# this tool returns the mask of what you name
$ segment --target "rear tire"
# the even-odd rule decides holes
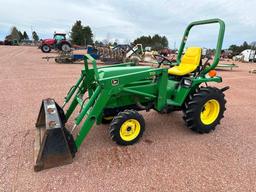
[[[115,116],[110,125],[109,132],[110,135],[112,140],[114,141],[119,145],[131,145],[137,142],[142,136],[145,129],[145,122],[143,116],[138,113],[137,111],[133,110],[126,110],[122,112],[119,112],[117,116]]]
[[[213,130],[215,130],[215,128],[219,123],[220,125],[220,121],[224,116],[224,111],[226,110],[225,105],[226,103],[225,96],[222,91],[217,88],[213,87],[203,87],[205,88],[201,88],[196,92],[190,96],[189,95],[189,99],[185,104],[184,115],[184,119],[186,123],[187,127],[188,127],[192,130],[199,133],[208,133]]]
[[[49,53],[51,51],[51,47],[48,45],[43,45],[41,48],[42,52],[47,53]]]
[[[65,43],[61,45],[61,50],[64,52],[70,52],[71,50],[71,46],[69,44]]]

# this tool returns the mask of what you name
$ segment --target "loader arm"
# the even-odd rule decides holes
[[[161,110],[166,104],[166,87],[168,75],[167,74],[167,69],[151,69],[140,72],[136,72],[128,74],[123,75],[119,75],[108,78],[103,78],[98,80],[98,87],[94,90],[92,95],[86,103],[79,102],[79,99],[75,96],[65,116],[69,117],[74,110],[78,103],[81,105],[82,109],[78,116],[75,118],[75,122],[74,129],[82,122],[82,120],[86,118],[75,140],[76,145],[77,149],[80,147],[83,141],[96,121],[103,111],[104,108],[112,95],[117,94],[123,91],[126,92],[131,92],[135,94],[144,96],[149,97],[154,101],[157,97],[156,104],[156,109]],[[159,83],[160,87],[157,95],[150,95],[141,91],[136,91],[131,89],[125,88],[125,85],[142,80],[151,79],[156,76],[159,77]],[[94,66],[93,58],[85,54],[85,68],[89,70],[88,68],[88,64],[87,60],[92,60]],[[98,72],[95,61],[95,66],[93,67],[95,74]]]

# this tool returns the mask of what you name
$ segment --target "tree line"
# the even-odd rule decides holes
[[[88,26],[82,25],[82,22],[79,20],[75,22],[75,23],[72,27],[71,32],[70,34],[72,43],[78,45],[82,45],[94,44],[98,46],[108,45],[117,46],[119,42],[117,38],[112,44],[108,39],[106,39],[102,41],[93,41],[93,34],[91,28]],[[142,44],[143,48],[148,47],[150,47],[155,50],[160,50],[160,49],[168,47],[168,42],[167,37],[156,34],[153,36],[143,36],[136,38],[133,42],[133,44]]]
[[[11,41],[15,40],[19,42],[23,40],[29,40],[29,37],[26,31],[23,31],[23,34],[19,29],[18,31],[17,27],[13,26],[11,29],[11,30],[10,34],[5,37],[5,40]],[[35,31],[32,32],[32,37],[34,41],[38,41],[39,39],[39,37]]]
[[[146,47],[150,47],[154,50],[158,50],[157,51],[162,49],[164,48],[168,48],[168,38],[167,40],[166,36],[161,36],[157,34],[155,34],[155,35],[151,37],[150,35],[148,36],[143,36],[139,37],[136,39],[135,39],[133,43],[136,44],[142,44],[144,49]]]
[[[101,41],[94,41],[93,38],[94,36],[91,28],[87,25],[83,25],[81,21],[82,20],[77,20],[73,25],[70,32],[70,38],[72,43],[78,45],[83,46],[88,45],[92,45],[94,44],[98,46],[109,45],[115,46],[120,43],[119,42],[117,38],[112,44],[108,39]],[[144,36],[144,35],[137,38],[131,43],[134,44],[142,44],[144,49],[146,47],[150,47],[154,50],[160,50],[164,48],[168,48],[168,40],[165,36],[161,36],[158,34],[156,34],[152,36]],[[29,40],[29,37],[26,31],[21,31],[16,28],[15,26],[11,28],[11,31],[9,35],[7,35],[5,39],[10,41],[15,40],[19,42],[23,40]],[[256,50],[256,42],[249,44],[245,41],[242,45],[236,45],[234,44],[229,46],[228,50],[232,51],[232,55],[236,55],[240,54],[243,50],[247,49],[251,49]],[[38,41],[39,37],[36,31],[32,31],[32,38],[34,41]]]
[[[73,25],[69,34],[70,36],[71,41],[73,44],[82,46],[89,45],[93,45],[94,43],[98,45],[111,45],[115,46],[115,45],[119,44],[119,42],[116,38],[115,42],[111,43],[110,41],[106,40],[100,41],[96,41],[94,42],[93,38],[94,36],[90,26],[82,24],[81,20],[77,20]],[[142,44],[144,48],[146,47],[150,47],[155,50],[160,50],[160,49],[168,47],[168,42],[167,37],[156,34],[153,36],[142,36],[135,39],[132,43],[135,44]],[[15,26],[11,28],[11,31],[9,35],[7,35],[5,39],[10,41],[15,40],[19,42],[23,40],[29,40],[29,37],[26,31],[21,32],[21,31],[16,28]],[[39,39],[39,37],[36,31],[32,31],[32,39],[37,42]]]

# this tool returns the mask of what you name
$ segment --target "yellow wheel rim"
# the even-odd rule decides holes
[[[200,117],[203,124],[208,125],[213,123],[217,118],[219,114],[220,110],[220,105],[218,101],[214,99],[210,99],[212,100],[207,101],[204,105],[202,110],[201,113]]]
[[[130,120],[126,120],[121,126],[120,131],[120,137],[125,141],[131,141],[135,139],[139,134],[141,129],[140,123],[135,119],[128,119]]]

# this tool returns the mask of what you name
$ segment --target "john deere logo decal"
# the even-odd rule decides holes
[[[112,81],[112,85],[115,86],[119,84],[119,80],[117,79],[113,79]]]

